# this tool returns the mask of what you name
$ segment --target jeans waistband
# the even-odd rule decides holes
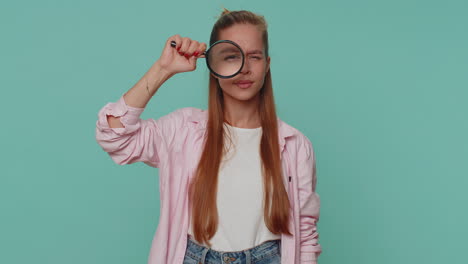
[[[205,264],[213,264],[224,263],[228,264],[232,262],[241,263],[245,263],[249,264],[253,263],[258,262],[264,258],[269,257],[275,254],[281,255],[281,239],[265,241],[257,246],[239,251],[218,251],[200,244],[188,233],[187,246],[187,250],[186,254],[196,259],[200,259],[200,263]]]

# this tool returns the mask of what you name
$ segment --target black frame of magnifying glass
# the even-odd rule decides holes
[[[206,63],[207,66],[211,73],[212,73],[218,77],[221,78],[226,79],[231,78],[238,74],[242,69],[245,61],[245,56],[240,46],[236,43],[230,40],[219,40],[215,42],[204,52],[203,51],[203,55],[205,55]],[[220,43],[224,43],[225,42],[232,44],[237,47],[240,51],[242,56],[242,62],[241,66],[237,72],[231,75],[227,76],[221,75],[215,72],[210,66],[208,62],[209,56],[208,54],[212,47]],[[171,45],[172,47],[176,47],[176,43],[175,41],[171,41]]]

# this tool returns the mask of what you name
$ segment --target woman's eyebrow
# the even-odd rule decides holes
[[[246,53],[247,55],[252,54],[262,54],[263,56],[263,51],[259,50],[254,50]]]

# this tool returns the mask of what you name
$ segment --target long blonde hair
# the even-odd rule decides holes
[[[210,74],[209,81],[208,119],[204,148],[194,177],[189,187],[189,194],[192,211],[193,236],[196,240],[211,247],[209,241],[215,234],[218,226],[217,197],[218,174],[221,162],[226,150],[224,139],[230,137],[223,127],[225,121],[223,94],[217,79]],[[265,223],[268,229],[274,234],[284,233],[290,235],[288,227],[290,205],[286,190],[282,180],[280,155],[278,135],[278,124],[272,86],[271,69],[266,74],[263,86],[260,91],[259,110],[263,134],[261,138],[260,149],[262,175],[264,192],[264,201],[263,206]],[[220,31],[239,23],[245,23],[257,26],[262,33],[266,59],[268,55],[268,39],[267,24],[264,17],[246,10],[232,11],[224,9],[213,27],[210,38],[210,46],[217,41]]]

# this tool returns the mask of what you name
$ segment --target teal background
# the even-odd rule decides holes
[[[223,5],[230,10],[247,9],[264,15],[269,23],[271,68],[279,117],[301,131],[312,141],[317,158],[318,192],[321,198],[321,215],[318,227],[323,251],[319,259],[320,264],[466,263],[467,237],[468,115],[468,1],[369,1],[147,1],[5,1],[0,9],[1,44],[0,55],[1,110],[0,245],[0,263],[89,264],[146,263],[151,243],[159,218],[158,170],[141,163],[124,166],[116,165],[95,141],[95,126],[98,111],[108,102],[113,102],[134,85],[159,57],[166,39],[177,34],[208,43],[211,28]],[[206,108],[208,71],[203,61],[199,59],[197,70],[177,75],[166,82],[147,106],[142,118],[158,118],[178,108],[189,106]]]

